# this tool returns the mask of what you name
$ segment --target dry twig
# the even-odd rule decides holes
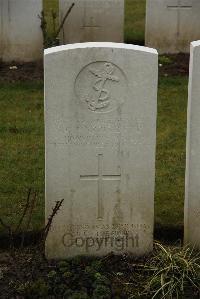
[[[44,229],[43,236],[43,240],[45,241],[47,237],[49,232],[54,218],[57,213],[61,207],[64,200],[63,198],[62,200],[58,201],[57,200],[54,209],[53,207],[52,213],[49,217],[46,225]]]

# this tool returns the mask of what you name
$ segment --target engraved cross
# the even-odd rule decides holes
[[[91,16],[90,21],[89,23],[85,21],[83,25],[83,28],[100,28],[100,26],[96,25],[95,24],[93,16],[92,18]]]
[[[192,5],[190,4],[184,4],[183,5],[182,0],[178,0],[178,3],[176,4],[171,4],[167,5],[167,8],[176,9],[180,10],[183,9],[188,9],[192,8]]]
[[[98,174],[92,175],[80,175],[80,179],[86,181],[97,181],[98,183],[98,219],[102,219],[103,217],[103,210],[104,212],[103,205],[103,182],[106,181],[120,181],[121,179],[121,174],[111,175],[104,175],[103,172],[103,154],[98,154]]]
[[[192,8],[192,4],[190,4],[184,3],[184,0],[177,0],[175,4],[168,4],[167,7],[170,8],[179,9],[177,10],[188,8]]]

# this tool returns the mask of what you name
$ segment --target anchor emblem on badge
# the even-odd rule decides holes
[[[105,63],[104,66],[104,70],[90,69],[90,72],[97,78],[93,86],[93,88],[96,92],[95,96],[93,98],[87,99],[85,100],[88,104],[88,108],[92,110],[93,111],[109,106],[110,102],[110,92],[109,90],[104,88],[107,80],[110,80],[115,82],[119,82],[119,78],[118,77],[113,75],[114,71],[114,66],[110,63]]]
[[[125,92],[123,90],[126,84],[126,79],[122,71],[115,65],[110,62],[94,62],[94,63],[87,65],[79,74],[76,79],[75,86],[75,90],[78,97],[87,107],[89,111],[100,113],[112,111],[124,102],[124,98]],[[120,94],[123,92],[123,94],[121,97]]]

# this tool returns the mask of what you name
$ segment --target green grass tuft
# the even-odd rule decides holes
[[[126,0],[125,3],[125,41],[126,43],[130,43],[142,45],[144,44],[145,28],[145,18],[146,4],[146,0]]]

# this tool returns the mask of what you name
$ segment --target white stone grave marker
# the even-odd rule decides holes
[[[66,13],[73,3],[75,4],[66,20],[60,35],[60,44],[64,44],[82,42],[123,42],[124,18],[124,0],[60,0],[59,2],[60,20],[61,23],[64,18]]]
[[[185,202],[185,221],[184,225],[185,233],[185,243],[188,244],[189,243],[196,246],[200,249],[200,174],[200,108],[200,41],[191,42],[190,70],[189,85],[188,115],[187,134],[187,144],[186,167]]]
[[[156,48],[161,53],[177,53],[181,52],[185,53],[189,52],[190,42],[197,39],[200,39],[200,20],[199,16],[200,12],[200,0],[147,0],[146,15],[146,29],[145,44],[152,47]]]
[[[23,62],[36,61],[42,59],[43,49],[43,40],[41,27],[41,22],[40,18],[42,10],[42,0],[0,0],[0,59],[6,62],[10,62],[14,61],[19,62]]]
[[[131,252],[136,255],[142,255],[151,251],[153,239],[154,205],[155,153],[156,135],[157,54],[156,50],[137,46],[113,43],[84,43],[57,47],[45,50],[45,116],[46,138],[46,220],[50,214],[55,202],[64,198],[63,206],[54,219],[46,244],[46,254],[48,258],[64,258],[76,255],[103,255],[112,251],[116,253]]]

